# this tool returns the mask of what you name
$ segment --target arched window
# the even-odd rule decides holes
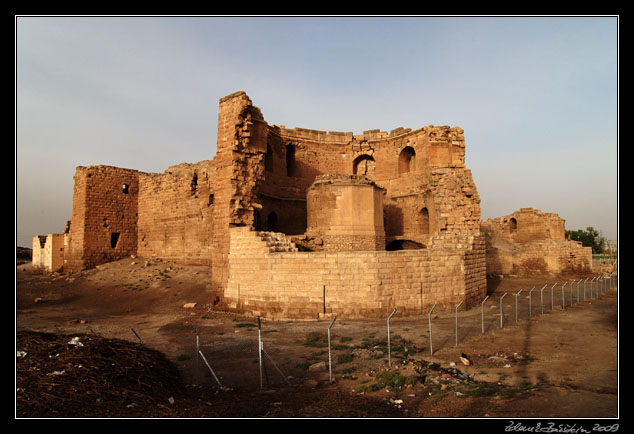
[[[373,180],[376,165],[373,157],[368,155],[361,155],[354,160],[353,165],[353,174],[358,175],[362,175],[367,177]]]
[[[430,232],[430,227],[429,214],[428,210],[425,206],[420,212],[419,218],[420,224],[421,233],[424,234],[429,234]]]
[[[272,212],[268,215],[267,220],[267,231],[274,232],[278,232],[278,217],[276,213]]]
[[[515,218],[511,218],[509,224],[509,229],[511,233],[513,233],[517,231],[517,221]]]
[[[267,148],[265,156],[265,170],[269,172],[273,172],[273,152],[269,144],[267,144]]]
[[[414,170],[415,166],[415,152],[413,148],[409,146],[407,146],[399,153],[398,172],[399,174],[406,173]]]
[[[286,146],[286,161],[287,177],[296,177],[296,172],[295,149],[295,145],[290,144]]]

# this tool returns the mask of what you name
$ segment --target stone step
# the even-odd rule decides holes
[[[283,233],[271,232],[267,232],[261,231],[256,233],[259,238],[264,242],[265,242],[270,252],[297,252],[298,250],[295,244],[288,239]]]

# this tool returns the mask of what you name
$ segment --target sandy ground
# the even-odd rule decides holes
[[[456,345],[456,311],[433,312],[431,341],[427,311],[409,319],[396,314],[390,321],[390,346],[387,350],[387,320],[360,320],[337,318],[331,329],[330,366],[327,337],[330,321],[273,321],[262,319],[260,335],[265,353],[261,370],[258,349],[257,319],[213,310],[209,304],[210,269],[203,266],[186,266],[158,260],[128,258],[73,275],[45,274],[27,264],[16,267],[16,329],[72,334],[84,333],[139,342],[164,353],[179,369],[184,383],[206,391],[214,391],[214,403],[207,402],[209,416],[223,418],[358,418],[492,418],[501,421],[523,419],[529,427],[535,420],[574,419],[588,430],[612,425],[619,416],[618,295],[615,287],[598,295],[576,280],[593,276],[527,279],[509,278],[489,283],[489,298],[483,306],[458,311],[458,341]],[[196,356],[196,334],[202,352],[218,380],[214,377],[202,358]],[[503,294],[503,321],[500,325],[500,299]],[[461,354],[468,357],[471,365],[461,363]],[[563,305],[561,287],[565,281]],[[189,303],[197,304],[192,308],[183,307]]]

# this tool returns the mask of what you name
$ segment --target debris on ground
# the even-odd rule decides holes
[[[471,361],[469,358],[466,354],[462,353],[460,357],[460,360],[464,365],[469,366],[473,363]]]
[[[414,360],[414,371],[418,374],[420,383],[430,383],[439,384],[442,380],[454,383],[467,383],[473,381],[473,374],[469,375],[466,374],[454,367],[444,368],[440,365],[436,363],[423,360]]]
[[[95,416],[120,416],[122,409],[145,406],[149,416],[171,416],[169,409],[156,406],[156,401],[170,402],[175,399],[172,391],[181,389],[179,372],[161,353],[136,343],[87,335],[73,336],[19,330],[16,337],[17,356],[16,371],[16,414],[20,417],[72,417]]]

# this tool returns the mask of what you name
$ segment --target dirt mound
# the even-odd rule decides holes
[[[162,353],[132,342],[87,335],[61,335],[28,331],[19,331],[16,339],[17,355],[16,371],[17,377],[16,413],[18,417],[66,417],[135,416],[141,411],[148,416],[174,416],[177,410],[170,407],[177,397],[181,400],[184,393],[178,370]]]
[[[387,405],[381,400],[359,397],[352,403],[349,395],[335,388],[325,388],[313,393],[302,387],[274,390],[221,392],[217,389],[187,386],[182,383],[178,369],[160,352],[138,343],[83,334],[68,335],[19,330],[16,341],[17,353],[16,373],[16,416],[20,418],[113,418],[183,418],[211,417],[219,418],[256,417],[403,417],[402,412]]]

